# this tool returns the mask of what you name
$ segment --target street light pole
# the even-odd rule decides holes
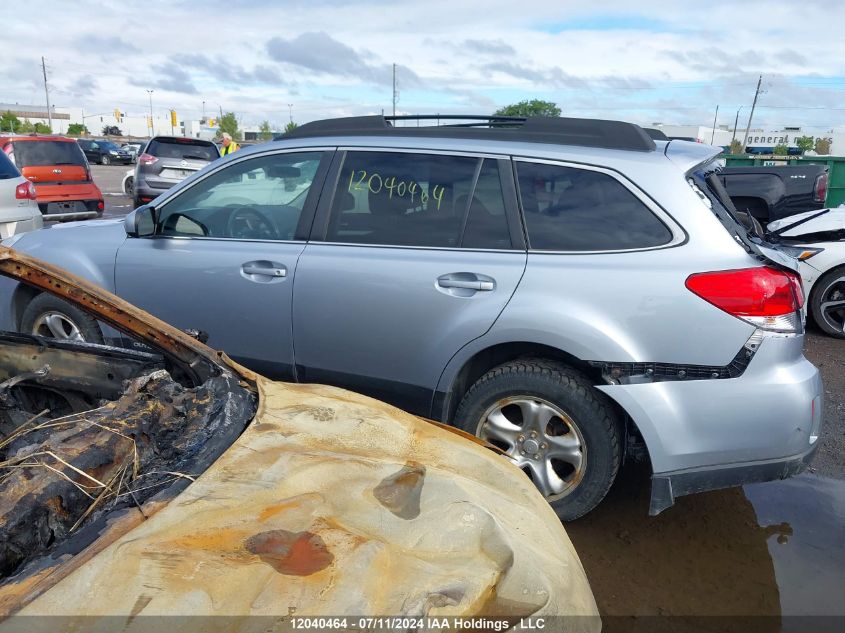
[[[289,118],[291,123],[293,122],[292,119],[292,110],[293,104],[288,104],[289,108]]]
[[[155,90],[147,89],[147,91],[149,96],[150,118],[151,137],[155,135],[154,121],[153,116],[152,95]]]
[[[762,79],[762,75],[759,75],[758,82],[753,102],[751,107],[751,111],[749,117],[748,123],[746,127],[744,136],[742,144],[744,152],[746,145],[747,139],[752,121],[754,112],[760,91]]]

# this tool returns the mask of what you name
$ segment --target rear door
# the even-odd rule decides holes
[[[318,237],[308,244],[299,263],[295,288],[293,325],[298,381],[331,383],[375,396],[419,414],[429,415],[432,395],[444,366],[461,347],[488,331],[514,292],[524,270],[526,259],[508,160],[482,156],[350,149],[338,157],[314,227]]]
[[[157,208],[157,230],[153,237],[127,239],[117,253],[115,280],[117,294],[179,328],[202,330],[209,334],[208,344],[269,377],[292,379],[291,303],[295,272],[313,217],[313,211],[330,159],[330,151],[312,150],[251,155],[227,164],[192,184]]]
[[[89,176],[86,160],[82,150],[76,142],[68,141],[34,139],[22,140],[18,139],[12,142],[9,154],[19,168],[23,176],[35,183],[37,190],[39,185],[53,185],[70,184],[89,181]]]

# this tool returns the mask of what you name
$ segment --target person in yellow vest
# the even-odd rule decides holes
[[[223,132],[221,136],[222,138],[222,146],[220,152],[221,156],[225,156],[239,149],[239,147],[237,143],[233,141],[232,136],[228,133]]]

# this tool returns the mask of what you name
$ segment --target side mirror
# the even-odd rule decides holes
[[[144,205],[129,213],[125,218],[124,225],[125,231],[128,237],[145,237],[154,235],[156,223],[155,220],[155,209],[148,205]]]

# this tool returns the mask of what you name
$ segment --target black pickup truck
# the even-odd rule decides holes
[[[785,165],[784,166],[726,167],[721,170],[720,177],[722,182],[738,211],[745,211],[763,224],[800,213],[823,208],[827,191],[828,175],[826,165]]]

